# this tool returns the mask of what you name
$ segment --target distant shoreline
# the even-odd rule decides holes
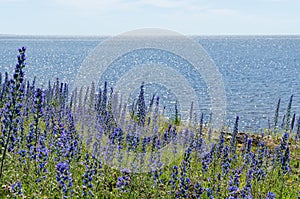
[[[112,37],[117,35],[30,35],[8,34],[0,34],[0,38],[3,39],[3,38],[10,39],[18,39],[22,38],[27,39],[71,39],[77,38],[84,39],[100,39]],[[231,34],[233,35],[227,34],[229,35],[224,34],[216,35],[208,35],[202,34],[204,35],[186,35],[187,37],[196,38],[194,37],[203,38],[243,38],[241,39],[250,38],[248,39],[255,38],[268,38],[272,39],[283,38],[299,38],[300,40],[300,34],[285,34],[279,35],[281,34],[277,34],[271,35],[273,34],[267,35],[260,34],[246,35],[239,35]]]

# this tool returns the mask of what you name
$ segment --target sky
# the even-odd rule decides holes
[[[37,35],[109,35],[113,36],[128,31],[143,28],[159,28],[172,30],[187,35],[274,35],[291,34],[296,35],[300,34],[300,0],[0,0],[0,34]]]

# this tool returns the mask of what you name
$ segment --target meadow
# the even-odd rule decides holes
[[[204,121],[201,113],[198,120],[191,109],[191,119],[187,122],[181,122],[176,104],[174,108],[175,115],[171,118],[165,118],[158,96],[153,96],[150,102],[146,102],[144,97],[145,91],[142,83],[140,92],[133,104],[124,104],[118,95],[105,81],[103,87],[97,88],[93,82],[89,88],[77,88],[70,92],[67,84],[58,80],[41,89],[35,85],[35,81],[30,82],[26,80],[24,70],[26,66],[26,48],[19,48],[16,67],[13,74],[0,74],[0,128],[1,132],[0,143],[0,183],[0,198],[246,198],[281,198],[300,199],[300,121],[292,111],[293,96],[292,95],[282,121],[278,114],[281,103],[280,98],[274,111],[274,124],[262,133],[239,132],[239,117],[235,117],[235,123],[217,132],[212,128],[209,121]]]

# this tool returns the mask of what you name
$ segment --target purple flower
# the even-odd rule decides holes
[[[282,137],[281,141],[280,146],[279,146],[281,151],[283,151],[288,147],[288,143],[289,133],[287,132],[285,132]]]
[[[238,130],[238,126],[239,116],[237,116],[236,119],[233,132],[232,134],[231,143],[230,141],[230,146],[232,154],[235,154],[237,145],[237,140]]]
[[[223,175],[226,175],[228,172],[231,165],[231,160],[228,153],[229,151],[229,147],[227,146],[226,145],[223,151],[222,164],[222,171]]]
[[[72,183],[71,173],[69,171],[69,166],[68,162],[64,161],[65,162],[59,162],[56,166],[56,179],[59,184],[59,186],[61,189],[64,197],[66,197],[73,194],[73,190],[71,189],[73,184]]]
[[[206,190],[207,196],[209,199],[213,199],[214,198],[213,195],[213,190],[211,188],[207,188]]]
[[[177,187],[178,175],[178,166],[174,165],[176,166],[173,166],[173,168],[171,176],[170,182],[172,186],[172,193],[174,193]]]
[[[246,144],[246,146],[244,158],[244,165],[249,165],[251,161],[252,151],[251,153],[252,145],[252,138],[248,138]]]
[[[297,129],[296,136],[295,140],[298,141],[300,138],[300,116],[297,123]]]
[[[146,112],[146,108],[144,96],[144,84],[143,82],[140,88],[140,92],[137,103],[137,115],[138,125],[140,126],[144,126],[145,124]]]
[[[179,191],[177,194],[177,197],[186,198],[190,197],[189,196],[189,189],[190,183],[191,183],[189,178],[181,177],[180,176]]]
[[[289,170],[290,172],[290,165],[289,167],[290,159],[290,152],[289,147],[287,147],[284,154],[282,158],[281,167],[284,174],[286,174]]]
[[[242,198],[245,199],[251,199],[253,198],[251,192],[252,185],[253,175],[253,169],[249,169],[246,175],[246,183],[241,193]]]
[[[195,186],[194,184],[194,190],[196,198],[201,198],[201,196],[204,192],[205,190],[201,185],[199,182],[196,182]]]
[[[20,144],[19,139],[20,138],[19,131],[20,121],[21,113],[23,105],[22,102],[24,94],[24,74],[23,69],[26,64],[25,62],[26,58],[25,54],[26,48],[22,47],[19,51],[18,62],[16,65],[14,73],[12,79],[8,80],[6,86],[6,98],[3,102],[5,103],[1,117],[2,128],[1,126],[2,133],[0,143],[0,147],[5,149],[1,151],[2,155],[0,171],[0,179],[2,179],[2,174],[4,162],[6,157],[6,153],[14,150]]]
[[[268,193],[265,199],[276,199],[276,194],[272,192],[268,192]]]
[[[91,198],[93,195],[93,194],[91,190],[93,187],[94,176],[96,175],[97,171],[97,165],[95,161],[95,158],[90,159],[90,155],[87,153],[85,156],[85,162],[82,163],[85,165],[85,172],[82,177],[83,182],[82,189],[83,187],[82,195],[86,197],[89,195]]]
[[[236,170],[234,174],[234,178],[231,174],[229,182],[229,187],[228,189],[230,198],[238,198],[239,188],[240,182],[240,178],[242,170]]]
[[[121,173],[124,175],[122,176],[117,179],[117,184],[116,182],[117,189],[118,187],[121,191],[125,192],[129,191],[127,189],[130,184],[130,172],[127,170],[121,170]]]
[[[22,189],[22,184],[19,182],[17,182],[11,185],[11,186],[13,193],[15,193],[19,195],[22,195],[23,194]]]

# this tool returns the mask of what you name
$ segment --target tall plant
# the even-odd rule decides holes
[[[24,94],[24,73],[23,68],[24,70],[26,64],[25,62],[26,58],[25,53],[26,49],[27,48],[23,47],[19,49],[18,63],[16,65],[15,70],[13,76],[9,81],[9,86],[8,84],[9,91],[6,96],[5,103],[3,110],[2,128],[1,145],[1,157],[0,176],[0,180],[2,179],[3,169],[5,162],[6,155],[8,150],[12,151],[15,146],[17,142],[18,135],[18,129],[20,121],[22,105],[22,101]]]

